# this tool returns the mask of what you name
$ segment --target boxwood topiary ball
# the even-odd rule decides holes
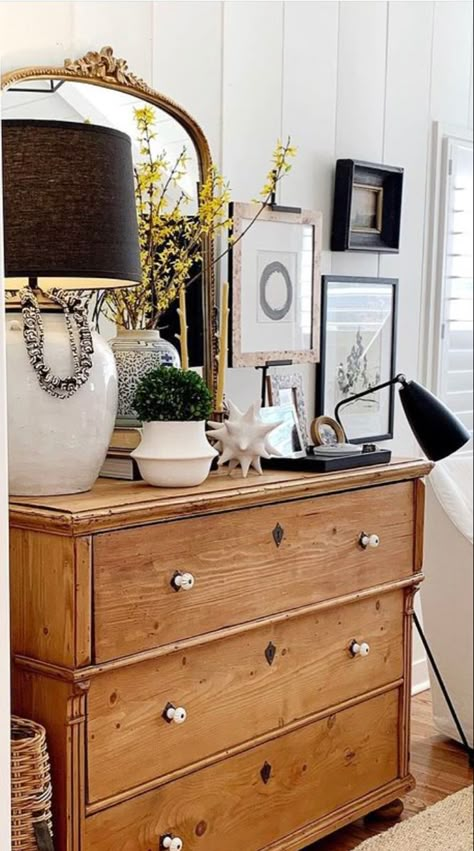
[[[212,411],[212,394],[203,379],[193,371],[161,366],[147,373],[142,379],[138,385],[134,401],[134,405],[139,417],[143,422],[164,421],[198,421],[210,419]]]

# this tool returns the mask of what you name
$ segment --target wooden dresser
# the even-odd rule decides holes
[[[12,639],[14,656],[13,711],[46,725],[54,775],[56,851],[260,851],[296,851],[351,821],[393,801],[414,786],[409,771],[409,722],[413,596],[421,579],[424,499],[421,478],[431,470],[428,462],[398,461],[387,467],[315,476],[276,472],[243,480],[214,474],[202,487],[189,491],[156,490],[141,483],[100,481],[89,495],[15,500],[11,506]]]

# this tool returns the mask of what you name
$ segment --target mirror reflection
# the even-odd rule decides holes
[[[180,330],[178,293],[179,289],[180,243],[184,245],[187,230],[195,219],[199,203],[200,164],[194,145],[185,128],[168,113],[131,93],[85,82],[53,79],[39,79],[19,83],[5,91],[2,104],[2,118],[83,122],[116,129],[126,133],[132,142],[143,273],[143,286],[134,291],[114,290],[98,295],[91,308],[99,331],[109,340],[117,336],[115,343],[123,353],[138,341],[131,338],[143,331],[150,343],[160,337],[164,362],[178,362],[173,346],[179,353],[180,346],[177,338]],[[196,252],[196,261],[186,267],[186,279],[193,282],[186,287],[186,304],[188,327],[187,347],[190,367],[203,367],[203,302],[200,252]],[[173,240],[165,233],[164,216],[167,223],[172,219]],[[170,243],[175,245],[170,253]]]
[[[37,119],[85,122],[115,128],[128,134],[131,138],[134,160],[138,165],[144,156],[140,149],[138,124],[136,114],[137,110],[154,109],[154,136],[150,140],[152,158],[161,157],[169,162],[169,172],[184,150],[187,158],[186,171],[179,176],[176,187],[185,193],[189,201],[189,215],[197,212],[197,188],[199,180],[199,163],[193,144],[186,131],[174,118],[157,107],[151,107],[149,103],[131,94],[109,88],[81,82],[57,80],[36,80],[17,84],[5,92],[2,104],[2,114],[5,119]]]

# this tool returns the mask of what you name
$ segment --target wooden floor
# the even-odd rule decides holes
[[[405,810],[402,818],[409,818],[446,797],[473,783],[473,770],[469,767],[467,757],[462,747],[438,734],[433,724],[432,719],[430,692],[424,692],[413,699],[411,762],[411,770],[417,781],[417,786],[413,792],[405,798]],[[364,840],[389,828],[393,823],[361,820],[308,847],[305,851],[352,851]]]

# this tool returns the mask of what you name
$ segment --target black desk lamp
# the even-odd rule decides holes
[[[438,461],[449,456],[461,448],[471,439],[471,435],[458,418],[438,399],[424,387],[413,381],[408,381],[404,375],[400,374],[390,380],[339,402],[335,409],[335,419],[342,426],[339,414],[342,407],[377,391],[396,384],[400,384],[400,398],[409,424],[420,446],[428,458],[433,461]],[[413,618],[424,647],[457,729],[472,764],[474,754],[457,714],[416,612],[414,612]]]
[[[427,457],[433,461],[438,461],[451,455],[463,446],[471,439],[471,435],[459,419],[436,397],[424,387],[413,381],[408,381],[403,374],[399,374],[390,380],[377,386],[373,386],[360,393],[340,401],[335,408],[335,417],[338,423],[343,427],[339,413],[342,407],[368,395],[396,384],[400,384],[400,398],[409,424],[421,448]]]

